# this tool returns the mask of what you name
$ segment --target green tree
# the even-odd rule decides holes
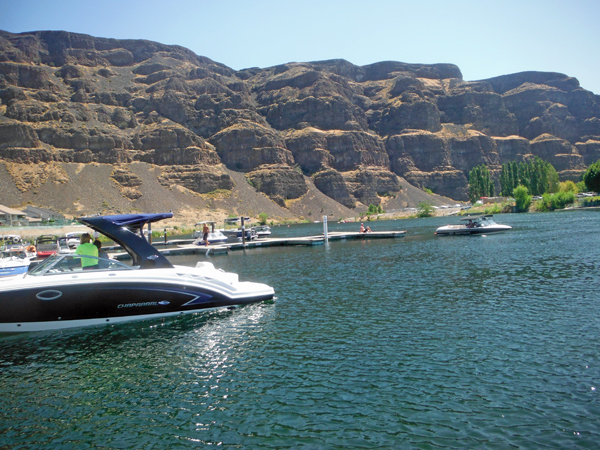
[[[564,209],[568,204],[572,204],[575,200],[575,194],[572,192],[560,192],[552,194],[548,192],[542,196],[542,200],[538,206],[541,211],[552,211],[556,209]]]
[[[368,208],[367,215],[372,215],[385,213],[381,205],[376,205],[370,204]]]
[[[587,190],[592,191],[597,193],[600,192],[600,159],[598,161],[590,165],[583,175],[582,180],[585,184]]]
[[[577,185],[572,181],[570,180],[566,180],[568,181],[562,182],[560,183],[559,192],[572,192],[576,194],[579,192]]]
[[[434,215],[434,211],[435,211],[433,207],[430,203],[426,202],[420,202],[419,205],[417,213],[417,217],[421,218],[424,217],[430,217]]]
[[[518,163],[513,161],[508,163],[503,164],[500,176],[501,189],[502,195],[507,196],[511,195],[514,189],[520,185],[525,186],[531,195],[540,195],[544,193],[558,191],[559,187],[559,179],[558,174],[552,165],[536,156],[527,162]]]
[[[511,179],[509,166],[507,164],[503,164],[502,169],[500,175],[500,191],[501,195],[506,196],[506,192],[510,192]]]
[[[500,176],[501,190],[501,195],[506,196],[511,196],[513,191],[519,184],[518,164],[515,160],[502,165],[502,168]]]
[[[546,174],[546,188],[545,192],[553,193],[558,192],[560,184],[559,179],[559,175],[555,169],[550,163],[546,162],[545,170]]]
[[[489,197],[494,195],[494,185],[488,169],[485,165],[480,165],[474,167],[469,173],[469,199],[474,203],[481,197]]]
[[[260,213],[258,216],[259,221],[260,225],[264,225],[267,223],[268,215],[265,213]]]
[[[528,188],[522,185],[518,185],[513,191],[513,197],[515,198],[517,211],[521,212],[523,211],[527,211],[530,205],[532,200],[532,196],[528,195]]]

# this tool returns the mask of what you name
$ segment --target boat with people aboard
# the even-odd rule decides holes
[[[29,268],[31,262],[23,246],[16,244],[4,246],[0,252],[0,279],[4,280],[8,277],[13,277],[19,275],[25,274]]]
[[[440,227],[436,230],[435,234],[440,236],[447,235],[478,235],[501,232],[510,230],[513,227],[506,225],[498,224],[492,219],[493,215],[485,214],[480,215],[471,215],[460,219],[461,223],[456,225],[447,225]]]
[[[59,254],[49,257],[27,273],[0,283],[0,332],[27,332],[59,329],[167,317],[241,305],[274,299],[273,287],[260,283],[239,281],[238,275],[217,269],[209,262],[198,262],[196,267],[175,266],[143,237],[144,225],[173,217],[173,213],[154,214],[129,214],[108,216],[82,217],[78,221],[115,242],[131,256],[132,266],[110,258],[98,258],[87,255]]]
[[[212,221],[203,221],[201,222],[197,222],[194,226],[201,227],[193,232],[192,237],[195,239],[194,244],[200,245],[204,245],[204,238],[203,234],[204,224],[209,228],[207,241],[210,243],[223,243],[228,241],[228,237],[224,235],[221,231],[215,228],[216,222]]]
[[[26,244],[25,242],[21,241],[17,243],[11,243],[10,241],[6,241],[6,243],[0,247],[0,250],[3,251],[24,252],[25,256],[30,260],[33,260],[37,258],[37,254],[35,246],[30,244]]]

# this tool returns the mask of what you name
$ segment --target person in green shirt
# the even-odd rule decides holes
[[[74,253],[77,255],[98,257],[98,249],[95,245],[91,243],[91,236],[88,232],[81,235],[81,242]],[[82,257],[81,260],[82,269],[87,270],[98,269],[98,259],[88,258]]]

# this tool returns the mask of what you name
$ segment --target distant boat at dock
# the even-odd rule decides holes
[[[267,225],[258,225],[260,226],[253,227],[253,229],[256,233],[259,238],[263,237],[267,237],[271,235],[272,232],[270,227]]]
[[[195,230],[191,236],[195,239],[194,244],[199,245],[204,245],[203,234],[202,228],[206,224],[209,228],[208,239],[209,244],[218,244],[226,242],[229,238],[219,230],[218,231],[215,227],[216,222],[212,221],[203,221],[195,223],[195,226],[200,228]]]

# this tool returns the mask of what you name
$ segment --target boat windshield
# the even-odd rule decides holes
[[[476,216],[466,217],[459,220],[466,223],[461,226],[466,226],[466,228],[476,228],[488,226],[497,224],[492,220],[492,215],[485,215],[483,216]]]
[[[495,225],[496,223],[489,217],[483,217],[477,221],[479,225],[477,226],[486,226]]]
[[[59,246],[57,242],[45,242],[41,243],[38,243],[36,247],[38,252],[55,251],[59,249]]]
[[[16,250],[6,250],[1,252],[0,254],[0,258],[17,258],[24,259],[28,256],[27,255],[24,251],[14,249]]]
[[[104,258],[98,258],[90,256],[70,255],[57,254],[45,260],[29,271],[27,275],[36,276],[42,276],[66,273],[87,273],[91,271],[108,271],[131,270],[134,268],[116,260]],[[82,269],[82,259],[87,260],[87,266]],[[89,265],[90,260],[96,260],[98,264]]]

